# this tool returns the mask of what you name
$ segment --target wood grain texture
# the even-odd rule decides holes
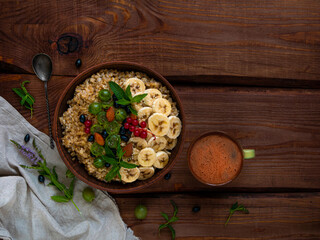
[[[162,180],[145,191],[151,192],[220,191],[232,190],[239,191],[270,191],[280,191],[288,189],[304,190],[309,189],[314,191],[320,189],[320,163],[319,159],[320,153],[320,90],[260,88],[240,88],[204,86],[186,86],[176,85],[175,87],[182,101],[186,113],[187,129],[186,141],[183,151],[172,171],[172,176],[169,181]],[[199,183],[193,178],[187,167],[187,150],[190,143],[193,139],[204,132],[214,130],[224,131],[239,140],[243,147],[248,147],[256,149],[256,158],[252,160],[245,160],[243,170],[237,179],[224,187],[212,188]],[[32,75],[19,75],[1,74],[0,79],[0,94],[22,113],[36,128],[48,134],[47,119],[45,114],[45,99],[43,91],[43,84]],[[30,119],[29,112],[19,105],[19,98],[9,90],[23,80],[31,80],[30,86],[27,86],[36,99],[34,119]],[[51,79],[48,84],[52,117],[55,105],[62,90],[72,78],[59,76]]]
[[[176,231],[177,239],[209,240],[228,239],[236,240],[251,239],[271,240],[278,239],[311,239],[315,240],[320,238],[320,197],[319,193],[296,193],[286,194],[280,193],[278,194],[216,194],[207,196],[194,194],[157,195],[125,196],[117,196],[116,201],[119,206],[121,215],[128,226],[132,228],[135,234],[143,239],[170,239],[170,233],[168,229],[162,230],[159,238],[157,227],[165,221],[159,213],[164,212],[171,216],[173,211],[169,200],[174,200],[178,206],[179,210],[178,214],[179,220],[173,224]],[[224,223],[228,215],[230,206],[237,201],[249,209],[250,214],[245,214],[238,212],[235,213],[226,228]],[[144,204],[148,209],[148,217],[144,220],[137,220],[134,216],[134,208],[139,204]],[[200,206],[201,210],[197,213],[192,212],[193,206]]]
[[[254,77],[246,79],[254,84],[255,77],[263,78],[308,80],[319,83],[320,71],[318,64],[320,60],[320,2],[316,0],[260,1],[261,0],[245,1],[230,0],[216,1],[170,0],[136,1],[115,0],[109,1],[41,1],[30,0],[26,1],[2,1],[0,11],[0,61],[16,66],[30,73],[32,56],[40,52],[47,52],[53,58],[55,75],[74,75],[83,69],[105,61],[118,60],[126,60],[140,63],[154,69],[167,76],[194,76],[201,75]],[[83,60],[83,67],[78,71],[73,64],[78,57]],[[213,76],[209,82],[217,81]],[[284,83],[290,86],[290,81]],[[218,83],[223,79],[217,78]]]

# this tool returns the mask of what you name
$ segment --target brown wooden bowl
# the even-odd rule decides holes
[[[92,187],[110,192],[118,194],[123,193],[127,193],[140,190],[147,187],[160,180],[164,175],[170,171],[182,149],[185,135],[185,116],[181,102],[181,101],[177,93],[170,83],[160,74],[150,69],[138,64],[129,62],[120,61],[118,62],[109,62],[97,65],[81,73],[73,79],[65,89],[59,99],[55,111],[53,125],[53,133],[56,143],[57,148],[62,159],[70,171],[78,178]],[[99,71],[101,69],[116,69],[122,71],[137,71],[145,73],[150,77],[160,82],[170,90],[173,101],[175,101],[180,112],[179,116],[182,122],[182,130],[176,146],[171,153],[169,161],[165,168],[155,172],[154,176],[146,180],[133,182],[134,183],[123,184],[119,182],[114,182],[108,183],[101,181],[90,175],[89,175],[84,166],[77,161],[73,161],[67,150],[62,144],[61,138],[63,130],[59,120],[59,117],[67,110],[68,106],[67,101],[73,98],[74,94],[75,88],[93,74]]]

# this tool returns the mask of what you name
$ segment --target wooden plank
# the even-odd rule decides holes
[[[150,192],[214,191],[230,189],[237,191],[266,191],[270,189],[280,191],[286,189],[307,189],[320,190],[320,163],[319,159],[320,153],[320,90],[260,88],[197,86],[185,86],[175,85],[186,112],[187,128],[186,142],[182,153],[172,171],[172,176],[169,181],[163,180],[146,190]],[[214,130],[225,131],[240,141],[243,146],[256,149],[256,158],[252,160],[246,160],[242,172],[234,182],[222,188],[211,188],[197,182],[192,176],[188,169],[186,152],[191,141],[201,133]],[[47,122],[45,111],[45,101],[42,82],[32,75],[19,75],[1,74],[0,79],[0,94],[22,113],[36,128],[48,133]],[[23,80],[32,80],[28,89],[36,97],[35,117],[31,119],[28,111],[19,106],[19,99],[10,89],[18,85]],[[49,83],[49,91],[52,116],[59,96],[71,77],[53,77]]]
[[[271,0],[267,1],[254,0],[250,1],[225,0],[219,1],[168,0],[150,1],[127,1],[123,0],[74,2],[44,1],[27,0],[29,1],[2,1],[0,11],[0,61],[13,65],[28,72],[32,72],[31,65],[32,56],[39,52],[45,52],[52,56],[54,64],[54,75],[75,75],[86,68],[105,61],[124,60],[141,63],[158,71],[167,76],[179,76],[184,75],[241,76],[248,77],[246,84],[250,83],[255,84],[255,78],[274,78],[272,85],[282,82],[275,79],[295,79],[316,81],[319,85],[320,71],[318,64],[320,60],[320,2],[316,0],[286,1]],[[82,58],[83,64],[80,70],[76,69],[74,63],[77,58]],[[212,77],[209,82],[219,82],[226,79]],[[241,85],[244,79],[235,79]],[[290,81],[282,84],[290,85]]]
[[[115,198],[118,204],[122,218],[128,226],[132,228],[135,234],[142,239],[170,239],[170,233],[168,229],[162,230],[159,238],[158,231],[159,225],[165,222],[160,213],[165,211],[171,218],[173,211],[169,200],[174,200],[178,206],[179,210],[177,215],[180,219],[173,224],[176,233],[177,239],[210,240],[227,239],[237,240],[248,239],[259,239],[263,240],[274,239],[311,239],[315,240],[320,238],[320,197],[319,193],[292,193],[288,194],[281,193],[277,194],[213,194],[208,196],[202,195],[190,195],[186,194],[168,195],[145,195],[118,196]],[[236,202],[247,207],[250,213],[246,214],[238,212],[235,213],[226,227],[224,225],[231,205]],[[148,209],[147,219],[141,220],[134,219],[134,209],[139,204],[144,204]],[[192,212],[193,206],[200,206],[201,210],[196,213]]]

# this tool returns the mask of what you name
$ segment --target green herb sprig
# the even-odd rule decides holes
[[[133,97],[130,89],[130,85],[128,85],[125,91],[116,83],[111,81],[109,83],[110,90],[111,89],[118,99],[116,103],[120,104],[121,105],[129,105],[128,107],[133,114],[136,115],[137,115],[137,111],[133,108],[131,104],[135,103],[139,103],[142,99],[146,97],[149,94],[143,94],[137,95]]]
[[[38,154],[39,158],[37,158],[35,153],[27,147],[21,145],[13,140],[9,140],[15,144],[20,151],[24,155],[30,159],[34,164],[33,166],[19,165],[26,169],[37,169],[39,173],[51,181],[48,185],[54,186],[65,195],[57,195],[51,196],[51,199],[57,202],[67,202],[71,201],[81,215],[81,212],[73,200],[73,193],[75,181],[75,176],[69,171],[66,172],[66,177],[71,178],[71,182],[68,188],[62,183],[58,180],[58,176],[55,170],[55,166],[50,170],[47,166],[47,162],[40,150],[37,146],[34,139],[32,144],[34,148]]]
[[[227,225],[231,217],[234,213],[234,212],[239,211],[241,211],[246,214],[249,214],[248,208],[247,210],[243,205],[240,204],[240,206],[237,201],[236,203],[234,203],[231,207],[229,211],[229,215],[225,223],[225,227]]]
[[[178,208],[174,201],[172,200],[170,201],[174,209],[174,211],[173,215],[169,220],[169,216],[165,213],[161,212],[161,214],[163,217],[167,222],[163,224],[160,224],[158,229],[160,234],[161,229],[168,227],[170,230],[172,235],[172,239],[175,239],[175,231],[171,224],[172,223],[177,221],[179,219],[176,216],[178,212]]]
[[[118,176],[121,181],[121,176],[119,171],[121,167],[132,169],[131,168],[139,167],[138,166],[134,164],[128,163],[122,160],[124,153],[120,145],[120,143],[118,143],[116,154],[116,155],[113,153],[111,149],[107,146],[105,146],[106,154],[107,155],[101,156],[104,161],[112,165],[112,167],[105,177],[105,179],[107,182],[111,181],[114,177]]]
[[[21,99],[20,104],[31,111],[31,117],[32,119],[34,109],[33,106],[33,105],[35,101],[34,97],[30,94],[29,94],[24,85],[27,83],[30,83],[30,81],[25,81],[21,83],[21,88],[12,88],[12,89]]]

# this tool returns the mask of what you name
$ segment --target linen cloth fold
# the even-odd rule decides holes
[[[75,240],[84,239],[137,240],[132,231],[122,220],[117,206],[114,200],[105,192],[95,189],[94,190],[96,198],[90,203],[86,202],[82,197],[82,191],[87,185],[79,180],[75,180],[74,201],[83,214],[79,214],[72,202],[62,203],[58,203],[51,200],[51,195],[63,195],[53,186],[46,186],[49,182],[46,178],[45,185],[38,182],[38,172],[34,169],[24,169],[19,164],[30,166],[32,163],[18,151],[15,145],[10,142],[10,139],[14,140],[24,146],[24,137],[27,133],[30,134],[30,140],[26,145],[32,149],[32,140],[34,139],[47,161],[47,166],[51,168],[55,166],[60,180],[68,187],[70,180],[65,178],[65,173],[67,169],[60,157],[56,148],[52,150],[49,145],[50,141],[48,136],[35,128],[25,119],[4,99],[0,95],[0,117],[1,121],[0,126],[0,239],[31,240],[45,239],[56,240],[66,239]]]

